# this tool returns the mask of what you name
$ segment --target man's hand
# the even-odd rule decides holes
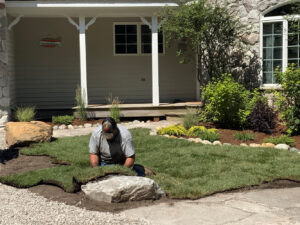
[[[131,168],[133,166],[135,159],[135,155],[132,156],[127,158],[126,159],[124,165],[126,167]]]
[[[99,165],[99,158],[97,154],[90,154],[90,163],[91,167],[95,167]]]

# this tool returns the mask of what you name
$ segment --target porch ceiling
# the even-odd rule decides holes
[[[7,13],[11,16],[15,17],[21,15],[24,17],[76,17],[80,16],[91,17],[137,17],[142,16],[144,17],[151,16],[156,13],[165,6],[176,7],[177,5],[176,3],[164,2],[155,3],[143,2],[124,2],[120,3],[116,2],[68,2],[54,2],[32,1],[10,1],[6,3]]]

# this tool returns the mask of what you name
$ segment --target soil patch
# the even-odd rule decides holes
[[[119,203],[112,203],[100,202],[88,199],[82,191],[75,193],[69,193],[65,192],[60,188],[55,186],[49,185],[39,185],[27,189],[32,192],[40,195],[50,200],[61,202],[66,204],[75,206],[89,210],[95,211],[116,213],[120,212],[124,210],[145,206],[149,206],[155,204],[166,202],[173,204],[176,200],[165,198],[160,199],[155,201],[151,200],[138,201],[134,201]]]
[[[112,203],[100,202],[88,199],[82,191],[75,193],[69,193],[65,192],[60,188],[55,186],[49,185],[40,185],[33,187],[29,188],[30,191],[37,194],[42,196],[50,200],[55,201],[62,202],[66,204],[75,206],[89,210],[95,211],[117,213],[125,210],[162,203],[167,203],[170,205],[182,200],[175,199],[163,198],[159,200],[155,200],[135,201],[120,203]],[[300,187],[300,182],[295,181],[291,180],[276,180],[271,182],[266,182],[261,185],[248,187],[232,190],[222,192],[222,193],[241,192],[251,190],[262,189],[285,188]]]
[[[28,156],[20,154],[19,153],[16,157],[6,161],[6,159],[4,162],[0,163],[0,176],[4,176],[13,174],[17,173],[18,174],[41,169],[54,167],[58,165],[53,163],[51,158],[47,156]]]

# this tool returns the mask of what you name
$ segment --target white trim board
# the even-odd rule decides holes
[[[93,7],[105,8],[126,7],[166,7],[164,6],[175,7],[179,5],[175,3],[83,3],[73,2],[65,3],[58,2],[54,3],[44,2],[29,1],[25,2],[13,1],[9,1],[11,2],[6,2],[6,7],[38,7],[43,8],[41,7],[58,8],[75,8],[80,7],[80,8],[84,7],[88,8]]]

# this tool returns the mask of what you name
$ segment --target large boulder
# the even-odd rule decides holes
[[[148,178],[143,177],[131,176],[109,176],[108,178],[101,180],[90,182],[82,186],[82,191],[86,194],[88,198],[98,201],[112,203],[130,201],[135,201],[152,199],[153,200],[158,199],[163,196],[165,196],[165,194],[153,180]]]
[[[52,134],[52,127],[49,125],[43,122],[37,121],[32,121],[30,122],[8,122],[6,125],[6,142],[9,147],[21,146],[25,146],[30,144],[33,143],[44,142],[48,142],[51,140]]]

